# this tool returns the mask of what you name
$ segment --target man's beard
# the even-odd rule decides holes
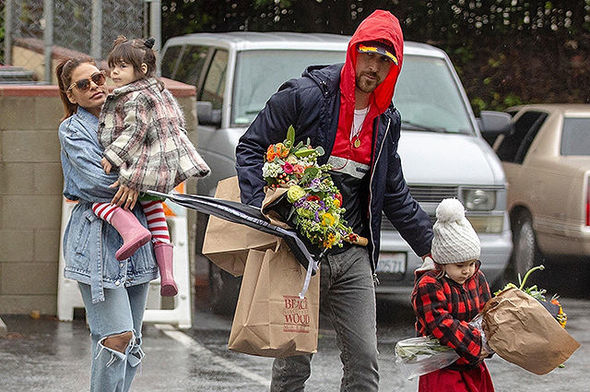
[[[355,81],[356,87],[361,91],[368,94],[372,93],[375,89],[381,82],[381,81],[375,73],[367,73],[365,72],[355,77]],[[364,75],[370,75],[376,79],[371,79],[363,78]]]

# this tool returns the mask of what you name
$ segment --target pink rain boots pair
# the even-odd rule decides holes
[[[120,261],[131,257],[138,249],[149,241],[152,237],[150,231],[141,225],[133,213],[123,208],[118,208],[113,214],[110,224],[119,232],[123,240],[123,244],[119,250],[115,254],[116,259]],[[154,245],[154,250],[161,277],[161,296],[175,296],[178,291],[173,274],[173,248],[172,244],[157,241]]]

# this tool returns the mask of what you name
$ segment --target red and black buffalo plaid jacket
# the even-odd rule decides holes
[[[416,329],[418,337],[431,335],[439,339],[441,344],[451,347],[461,356],[454,365],[459,368],[463,365],[474,365],[480,362],[479,358],[482,342],[480,332],[468,324],[482,309],[484,305],[491,297],[489,286],[484,274],[480,270],[480,264],[478,260],[475,274],[463,284],[459,284],[451,279],[441,275],[441,270],[431,270],[417,273],[415,284],[411,297],[412,304],[416,315]]]

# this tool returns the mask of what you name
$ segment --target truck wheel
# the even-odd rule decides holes
[[[234,276],[221,269],[214,264],[210,262],[209,271],[210,305],[214,313],[225,315],[233,315],[236,307],[241,281],[241,279]]]
[[[512,224],[513,242],[514,246],[510,262],[511,274],[510,281],[517,283],[517,277],[519,273],[521,277],[532,267],[540,263],[541,255],[537,245],[536,238],[533,228],[531,216],[526,212],[520,212]]]

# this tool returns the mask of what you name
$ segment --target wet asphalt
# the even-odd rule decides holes
[[[172,326],[148,324],[144,328],[144,349],[147,354],[132,387],[131,391],[268,391],[272,359],[251,356],[228,351],[226,346],[232,318],[211,313],[205,299],[196,299],[192,329],[178,330]],[[26,315],[1,315],[9,333],[0,340],[0,392],[65,391],[89,391],[90,342],[89,332],[84,321],[62,322],[53,317],[43,316],[38,320]],[[566,363],[564,368],[559,368],[544,376],[535,375],[508,363],[497,356],[487,361],[496,391],[548,392],[559,391],[590,391],[590,296],[586,293],[589,281],[570,277],[558,282],[556,276],[560,270],[554,269],[550,279],[542,282],[550,292],[560,291],[567,293],[561,299],[569,318],[567,330],[582,346]],[[413,336],[412,313],[404,300],[379,303],[378,337],[379,341],[380,391],[417,391],[417,382],[404,379],[394,362],[394,348],[396,341]],[[333,331],[323,322],[319,342],[319,350],[312,363],[312,376],[307,385],[306,392],[338,391],[341,374],[341,367]]]

